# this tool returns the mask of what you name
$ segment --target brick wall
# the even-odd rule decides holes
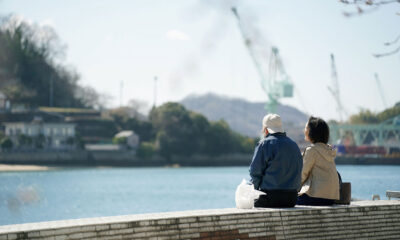
[[[156,240],[169,239],[218,240],[250,239],[259,240],[290,239],[400,239],[400,201],[393,200],[389,201],[367,201],[353,202],[350,206],[316,207],[299,206],[288,209],[253,209],[249,210],[231,209],[199,210],[192,211],[134,215],[60,221],[13,225],[0,226],[0,240],[29,239],[50,239],[54,240],[63,239],[152,239]]]

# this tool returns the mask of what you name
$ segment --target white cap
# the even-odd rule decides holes
[[[265,115],[262,122],[263,126],[267,128],[268,132],[272,134],[278,132],[284,132],[283,130],[281,118],[278,114],[269,114]]]

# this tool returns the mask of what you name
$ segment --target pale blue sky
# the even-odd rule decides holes
[[[118,106],[120,81],[124,81],[123,102],[133,99],[145,100],[151,105],[153,101],[154,75],[159,77],[157,103],[179,100],[191,93],[200,94],[210,92],[257,101],[266,101],[266,96],[260,87],[258,75],[246,50],[238,29],[236,20],[230,12],[230,5],[236,5],[248,26],[256,26],[265,38],[261,48],[267,51],[273,44],[279,48],[287,71],[300,92],[303,104],[297,96],[281,101],[320,117],[338,119],[335,102],[326,87],[331,84],[330,53],[335,54],[341,91],[342,101],[350,114],[364,107],[378,112],[384,108],[373,76],[375,71],[379,74],[388,106],[400,101],[400,55],[377,59],[371,54],[391,50],[382,44],[395,39],[399,33],[400,16],[395,13],[400,11],[400,4],[387,5],[375,12],[358,17],[347,18],[342,15],[343,10],[354,11],[335,0],[268,0],[204,1],[194,0],[65,0],[61,1],[43,0],[0,0],[0,15],[14,13],[39,24],[51,24],[67,47],[66,63],[74,66],[81,75],[81,84],[91,86],[101,92],[114,96],[110,106]]]

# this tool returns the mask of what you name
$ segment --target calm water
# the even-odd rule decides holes
[[[221,167],[217,168],[101,168],[79,169],[67,169],[43,172],[0,172],[0,225],[66,219],[156,212],[175,211],[196,209],[229,208],[235,206],[234,195],[236,187],[244,177],[248,180],[248,167]],[[352,185],[352,197],[360,199],[371,199],[372,194],[380,194],[382,199],[386,199],[385,190],[400,190],[400,166],[337,166],[344,181],[350,181]]]

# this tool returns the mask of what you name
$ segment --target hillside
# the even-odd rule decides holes
[[[213,121],[223,119],[229,124],[232,129],[244,135],[255,137],[260,135],[262,117],[266,114],[265,103],[259,102],[251,102],[238,98],[231,98],[210,93],[203,95],[190,95],[182,100],[181,103],[188,109],[205,115],[208,119]],[[302,137],[302,130],[308,118],[307,115],[293,107],[279,104],[277,112],[282,118],[285,130],[287,131],[289,135],[297,139]]]

